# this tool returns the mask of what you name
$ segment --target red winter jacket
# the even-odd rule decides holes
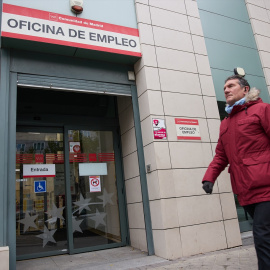
[[[237,195],[239,203],[243,206],[264,201],[270,201],[270,105],[262,102],[261,98],[259,98],[259,90],[252,88],[246,98],[246,103],[242,105],[236,105],[229,116],[221,122],[219,139],[216,149],[216,154],[213,160],[210,164],[204,176],[203,181],[209,181],[214,183],[216,179],[229,163],[229,170],[233,192]]]

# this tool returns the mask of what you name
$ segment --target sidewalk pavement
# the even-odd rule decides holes
[[[205,254],[178,259],[178,260],[162,262],[157,264],[142,267],[132,268],[127,268],[134,270],[147,270],[145,269],[154,270],[216,270],[258,270],[257,259],[255,249],[253,244],[249,246],[244,246],[221,251],[218,251]]]
[[[23,261],[18,261],[16,269],[21,270],[92,270],[148,270],[204,270],[257,270],[257,260],[254,245],[243,246],[194,256],[186,257],[172,261],[166,260],[157,256],[147,256],[147,253],[135,249],[131,247],[124,247],[106,250],[87,253],[83,253],[74,255],[63,255]]]

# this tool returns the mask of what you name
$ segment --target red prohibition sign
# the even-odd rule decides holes
[[[99,179],[95,178],[91,179],[91,185],[95,187],[97,187],[99,184]]]

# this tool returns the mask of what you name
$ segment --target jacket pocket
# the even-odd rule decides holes
[[[262,163],[266,163],[270,162],[270,153],[264,153],[266,154],[258,155],[254,155],[250,157],[246,158],[243,159],[243,164],[246,165],[254,165]]]
[[[252,124],[259,123],[260,121],[257,117],[253,116],[250,117],[246,118],[245,118],[237,121],[238,125]]]
[[[254,154],[250,157],[243,159],[243,174],[244,178],[243,180],[245,184],[248,189],[254,189],[258,188],[269,187],[270,181],[270,153],[266,153],[261,155],[253,155],[256,153],[252,153]]]

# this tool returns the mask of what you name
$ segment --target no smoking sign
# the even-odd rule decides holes
[[[89,180],[90,192],[101,192],[100,176],[89,176]]]

